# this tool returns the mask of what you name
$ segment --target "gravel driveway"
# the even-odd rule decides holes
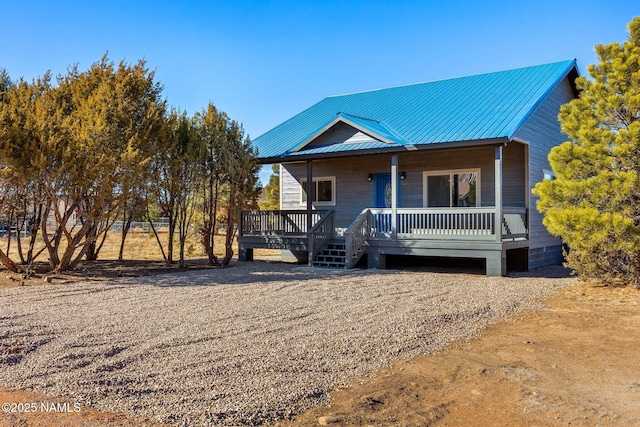
[[[531,275],[506,278],[490,278],[478,275],[368,270],[333,271],[317,270],[277,263],[253,262],[226,269],[193,271],[124,280],[15,288],[0,291],[0,387],[25,388],[110,411],[122,411],[139,419],[183,425],[257,425],[280,418],[326,399],[330,390],[395,360],[433,353],[457,339],[466,338],[513,311],[534,306],[534,301],[575,280],[564,277],[561,269],[540,270]]]

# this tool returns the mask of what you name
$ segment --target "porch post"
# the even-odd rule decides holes
[[[312,192],[313,185],[312,178],[312,161],[307,159],[306,166],[307,164],[306,175],[306,191],[307,199],[306,203],[307,217],[307,232],[309,232],[312,226],[312,211],[313,207]]]
[[[307,227],[308,251],[308,265],[311,266],[313,265],[313,240],[310,231],[312,227],[312,216],[313,203],[312,196],[313,198],[312,190],[313,186],[312,177],[312,160],[307,160],[306,165],[306,186],[307,204],[306,202],[307,217],[306,221]]]
[[[503,152],[503,145],[495,146],[494,166],[495,180],[495,222],[496,242],[500,245],[498,250],[494,251],[490,251],[486,259],[486,274],[489,276],[505,276],[507,271],[506,252],[502,246],[503,208],[502,192],[503,180],[502,174]]]
[[[502,240],[502,230],[503,212],[502,189],[502,146],[495,146],[495,164],[494,168],[495,174],[495,220],[496,224],[495,228],[496,232],[496,241],[500,243]]]
[[[391,224],[392,237],[394,240],[397,239],[397,208],[398,204],[397,202],[398,190],[397,185],[398,187],[397,154],[393,154],[391,160],[391,187],[392,191],[391,204],[392,213]]]

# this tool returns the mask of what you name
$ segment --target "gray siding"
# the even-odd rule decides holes
[[[553,246],[540,248],[534,248],[529,250],[529,269],[532,269],[549,265],[561,265],[564,259],[561,245],[557,245]]]
[[[528,207],[528,194],[526,174],[526,151],[527,147],[523,144],[515,142],[510,142],[503,150],[503,205],[507,207]]]
[[[306,146],[309,147],[313,147],[343,143],[366,142],[379,141],[371,137],[350,126],[345,123],[339,122],[320,135],[313,141]]]
[[[551,149],[569,139],[561,132],[558,117],[560,107],[575,97],[570,81],[566,79],[558,85],[549,97],[534,113],[517,133],[514,138],[528,144],[529,152],[529,179],[530,233],[531,237],[530,246],[529,264],[531,268],[542,265],[550,259],[549,252],[553,253],[552,258],[558,253],[560,240],[549,234],[542,223],[542,216],[535,207],[537,198],[530,192],[538,181],[542,180],[543,169],[549,170],[548,154]],[[550,248],[545,253],[544,248]]]
[[[398,170],[406,173],[406,180],[400,181],[401,191],[400,207],[411,208],[423,208],[423,171],[430,171],[481,168],[481,206],[493,206],[495,198],[494,183],[494,147],[482,147],[482,148],[408,152],[398,154]],[[313,161],[313,177],[336,176],[336,206],[313,206],[317,209],[331,209],[336,211],[336,227],[348,227],[362,210],[374,204],[373,183],[367,180],[368,174],[389,173],[391,168],[391,155],[361,155],[357,156]],[[504,148],[503,157],[503,181],[505,185],[503,194],[504,206],[525,206],[525,147],[521,144],[513,143]],[[300,202],[300,181],[306,179],[306,164],[302,162],[282,164],[281,177],[281,208],[286,210],[291,209],[306,209]]]
[[[282,210],[300,209],[304,208],[300,203],[300,185],[299,180],[306,175],[305,163],[293,163],[288,165],[282,164],[281,166],[280,179],[281,179],[280,186],[280,206]]]

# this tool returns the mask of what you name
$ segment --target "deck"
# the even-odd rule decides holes
[[[384,209],[366,208],[345,231],[336,230],[333,211],[247,211],[242,213],[238,240],[241,260],[251,260],[254,247],[291,250],[302,261],[306,259],[312,266],[316,256],[331,242],[337,239],[345,242],[345,268],[352,268],[364,254],[368,254],[368,267],[384,268],[386,255],[439,256],[482,258],[487,259],[487,274],[494,275],[504,274],[506,266],[505,251],[528,246],[528,212],[526,208],[503,208],[499,210],[494,207],[473,208],[438,208],[394,209]]]

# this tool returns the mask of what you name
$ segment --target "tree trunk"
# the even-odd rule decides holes
[[[71,259],[76,248],[70,243],[65,250],[57,265],[54,270],[55,273],[61,273],[61,272],[69,269],[71,261]]]
[[[202,243],[208,258],[208,264],[212,266],[220,264],[215,254],[215,238],[217,222],[217,215],[219,192],[219,182],[216,177],[215,183],[211,182],[213,178],[209,181],[209,199],[207,205],[207,209],[202,230]]]
[[[77,255],[73,260],[69,262],[68,267],[68,269],[72,270],[75,269],[81,260],[83,256],[85,256],[86,253],[89,245],[87,244],[86,246],[85,244]]]
[[[187,221],[186,214],[183,210],[184,207],[181,207],[180,217],[179,224],[179,268],[186,268],[185,257],[185,252],[184,252],[186,241],[186,225]]]
[[[26,264],[26,261],[23,253],[22,246],[22,240],[20,236],[21,233],[24,229],[26,221],[26,218],[23,218],[22,223],[23,224],[19,224],[19,222],[17,218],[16,219],[16,240],[17,250],[20,260],[21,264]]]
[[[67,240],[67,246],[58,264],[54,270],[57,273],[73,268],[78,264],[81,256],[86,256],[86,253],[91,245],[95,245],[95,239],[89,236],[95,236],[97,224],[93,222],[85,222],[80,230],[73,236],[67,231],[64,232]],[[83,241],[84,241],[82,249],[79,256],[72,262],[73,254]]]
[[[123,223],[121,237],[121,241],[119,250],[118,261],[121,262],[123,261],[124,249],[126,238],[130,229],[131,224],[132,220],[132,216],[127,217],[125,213],[123,216]]]
[[[160,249],[164,261],[167,262],[167,257],[164,250],[163,246],[158,233],[148,212],[147,210],[147,219],[153,232]]]
[[[37,208],[34,206],[34,214],[32,218],[32,222],[30,228],[30,236],[29,243],[27,251],[26,263],[31,264],[34,260],[33,256],[33,252],[38,233],[39,225],[41,221],[42,209],[41,203]]]
[[[217,216],[219,196],[219,179],[216,179],[215,186],[215,192],[213,200],[212,222],[211,227],[211,250],[212,260],[216,263],[211,265],[217,265],[219,262],[215,254],[215,238],[217,223]]]
[[[234,224],[234,214],[236,207],[237,190],[231,186],[229,193],[229,200],[227,216],[227,228],[225,238],[225,255],[222,264],[224,267],[228,266],[234,253],[233,250],[233,239],[235,235]]]
[[[101,239],[99,244],[97,244],[97,240],[96,238],[96,243],[97,245],[95,250],[96,254],[96,260],[104,244],[108,234],[109,230],[111,226],[109,226],[109,228],[105,230],[101,233]]]
[[[29,246],[27,252],[26,264],[31,265],[37,256],[32,255],[34,250],[38,232],[41,226],[42,221],[43,207],[42,202],[36,206],[34,206],[34,210],[30,230],[30,235]],[[38,254],[42,252],[41,250]]]
[[[211,231],[210,222],[205,222],[202,228],[202,240],[205,251],[207,255],[208,263],[210,266],[214,266],[215,262],[214,247],[210,244],[211,238]]]
[[[227,224],[227,228],[225,238],[225,256],[222,263],[223,266],[228,266],[234,254],[233,247],[233,240],[235,236],[236,231],[234,227],[233,215],[229,215],[230,220],[228,220]]]
[[[176,224],[176,220],[172,211],[169,215],[168,245],[167,251],[167,255],[166,260],[167,264],[173,264],[173,243],[175,232]]]
[[[49,263],[52,268],[55,268],[59,263],[58,249],[61,233],[61,227],[62,226],[58,225],[54,234],[51,238],[49,238],[48,231],[47,223],[47,219],[49,215],[50,208],[46,207],[44,217],[42,223],[42,230],[43,240],[47,249],[49,256]]]
[[[12,240],[11,226],[13,219],[13,215],[12,213],[9,217],[8,221],[6,223],[8,228],[7,233],[7,243],[6,254],[10,253],[11,240]]]
[[[91,224],[89,233],[86,235],[86,239],[91,241],[86,245],[87,249],[85,252],[87,261],[96,261],[98,257],[97,245],[96,238],[96,224]]]
[[[17,265],[0,249],[0,263],[6,268],[10,271],[14,273],[20,273],[22,272],[21,268]]]

